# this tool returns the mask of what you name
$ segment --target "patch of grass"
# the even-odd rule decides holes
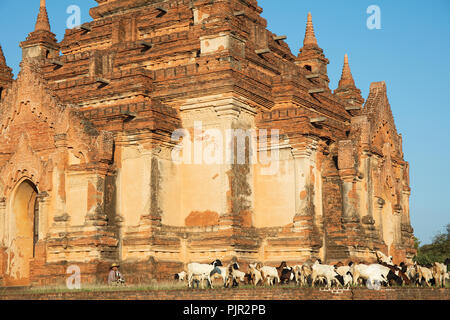
[[[165,281],[161,282],[157,282],[149,284],[142,284],[118,286],[110,286],[103,284],[96,284],[82,285],[80,289],[70,289],[63,285],[55,286],[37,287],[33,287],[26,289],[12,290],[14,289],[4,289],[0,290],[0,295],[19,294],[54,294],[74,292],[112,292],[135,291],[167,290],[179,290],[186,289],[186,285],[184,283]]]
[[[312,288],[308,286],[298,286],[294,283],[282,285],[277,285],[273,287],[267,285],[267,284],[255,286],[251,285],[243,285],[233,288],[224,288],[222,283],[213,283],[214,289],[207,288],[203,289],[201,287],[192,289],[187,287],[186,282],[164,281],[149,283],[132,284],[118,287],[105,285],[106,284],[91,284],[82,286],[81,289],[70,290],[65,285],[41,287],[33,287],[26,289],[12,289],[8,288],[0,289],[0,295],[13,295],[54,294],[77,293],[115,292],[140,291],[154,291],[175,290],[186,291],[211,290],[215,291],[226,290],[248,290],[271,289],[295,289],[302,290]],[[416,288],[415,284],[407,286],[391,286],[392,289],[411,288]],[[355,286],[351,285],[350,289],[366,288],[366,286]],[[315,289],[322,289],[327,287],[321,286],[316,286]],[[446,288],[450,288],[450,283],[446,282]],[[332,289],[342,289],[342,287],[332,287]]]

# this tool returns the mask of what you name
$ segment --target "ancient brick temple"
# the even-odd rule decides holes
[[[36,27],[21,44],[23,55],[20,73],[15,81],[0,50],[0,285],[47,284],[65,280],[68,266],[80,266],[83,282],[102,281],[111,262],[120,262],[125,275],[132,283],[167,277],[191,261],[208,262],[220,257],[225,263],[235,257],[242,262],[259,261],[274,265],[284,260],[290,264],[318,258],[328,262],[356,260],[374,261],[374,249],[393,256],[396,263],[411,259],[415,252],[409,210],[409,164],[404,160],[401,135],[397,133],[384,82],[372,83],[366,102],[354,82],[346,55],[339,87],[334,92],[329,88],[328,61],[315,36],[311,15],[308,15],[304,44],[298,56],[292,54],[283,37],[269,32],[256,0],[97,0],[98,6],[90,10],[93,21],[67,32],[59,44],[51,30],[45,2],[41,0]],[[246,149],[258,141],[252,155],[277,154],[275,174],[262,174],[268,163],[249,161],[248,152],[243,163],[235,161],[211,163],[173,161],[181,141],[195,142],[206,149],[212,144],[223,144],[219,138],[204,133],[211,129],[222,134],[230,130],[279,132],[279,140],[269,139],[265,148],[253,134],[243,143]],[[180,129],[193,133],[199,130],[196,124],[201,123],[200,138],[194,134],[174,139],[173,133]]]

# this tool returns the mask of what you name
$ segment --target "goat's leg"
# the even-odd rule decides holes
[[[328,277],[326,277],[327,287],[327,288],[331,288],[332,284],[332,279]]]
[[[212,281],[209,275],[207,278],[207,279],[210,285],[210,288],[213,289],[214,289],[213,286]]]
[[[203,276],[202,275],[201,282],[202,289],[206,289],[206,287],[207,285],[208,287],[208,278],[207,278]],[[205,280],[206,282],[206,286],[205,285]]]
[[[304,286],[308,286],[309,285],[308,282],[308,276],[303,275],[302,278],[302,283]]]
[[[419,278],[418,283],[419,281],[419,286],[423,286],[423,281],[425,280],[426,281],[421,273],[419,273]]]
[[[315,287],[315,283],[317,276],[314,272],[311,277],[312,281],[312,287]]]
[[[354,276],[353,277],[353,286],[357,286],[359,277],[359,274],[355,272]]]
[[[259,282],[259,278],[256,274],[252,274],[252,278],[251,281],[254,286],[256,286]]]
[[[337,287],[341,287],[344,288],[345,284],[345,280],[343,280],[344,283],[343,284],[339,281],[340,280],[336,278],[335,281],[337,285]]]

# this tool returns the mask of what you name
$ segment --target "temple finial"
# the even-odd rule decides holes
[[[34,31],[29,34],[25,41],[21,42],[20,46],[23,50],[23,59],[32,58],[54,58],[58,56],[59,50],[59,46],[57,42],[56,37],[51,31],[45,0],[40,0],[40,6]]]
[[[353,78],[349,64],[348,56],[346,53],[344,57],[344,63],[341,78],[339,83],[339,87],[341,88],[350,87],[355,87],[355,83]]]
[[[317,47],[318,45],[314,30],[314,28],[312,20],[312,16],[310,12],[308,12],[307,23],[304,41],[304,47],[309,46],[313,46]]]
[[[40,0],[40,6],[39,13],[37,19],[37,21],[35,27],[35,31],[51,31],[50,25],[46,8],[46,1],[44,0]]]
[[[356,87],[355,82],[350,69],[348,56],[349,55],[345,54],[344,59],[344,63],[341,77],[338,88],[334,92],[335,94],[346,102],[352,116],[357,115],[364,102],[361,94],[361,90]]]
[[[6,65],[6,61],[1,45],[0,47],[0,66],[2,66]]]
[[[0,48],[0,101],[3,97],[3,93],[5,88],[9,87],[9,86],[13,80],[13,78],[12,69],[7,65],[5,57],[1,45]]]
[[[1,46],[0,44],[0,78],[6,76],[6,78],[12,78],[11,68],[7,65],[5,56]]]
[[[296,64],[314,74],[319,75],[318,79],[316,81],[315,85],[325,89],[329,92],[329,79],[327,73],[327,65],[329,64],[329,60],[325,56],[322,49],[318,45],[313,26],[311,12],[308,13],[306,31],[303,46],[300,50],[300,52],[296,60]]]

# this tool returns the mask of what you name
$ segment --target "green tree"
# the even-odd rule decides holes
[[[415,237],[415,245],[418,250],[417,255],[414,260],[418,263],[423,265],[430,264],[434,262],[439,262],[443,263],[446,259],[450,257],[450,222],[446,227],[446,233],[439,233],[435,235],[431,244],[420,246],[420,241]]]
[[[414,246],[416,250],[419,250],[420,244],[420,240],[416,237],[414,235]]]

